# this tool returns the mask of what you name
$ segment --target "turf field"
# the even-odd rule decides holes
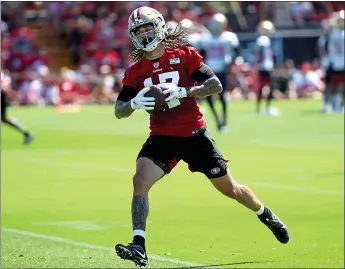
[[[268,229],[257,220],[256,216],[235,202],[220,195],[202,175],[190,173],[184,163],[180,163],[174,171],[155,186],[150,197],[150,211],[147,234],[148,240],[147,245],[150,261],[149,268],[208,266],[219,268],[344,268],[344,115],[321,115],[319,101],[296,101],[277,104],[283,114],[279,117],[256,116],[253,112],[253,103],[232,103],[230,110],[231,128],[228,133],[217,134],[210,113],[206,113],[211,132],[226,157],[231,160],[229,165],[235,178],[251,187],[266,205],[272,208],[290,229],[291,241],[286,245],[279,244]],[[135,167],[135,157],[148,134],[148,118],[146,112],[135,112],[135,116],[120,121],[113,117],[113,106],[84,106],[79,114],[57,114],[53,108],[11,108],[9,112],[31,129],[36,139],[27,147],[22,146],[22,137],[7,126],[2,127],[1,177],[2,199],[2,217],[1,260],[3,268],[47,267],[64,268],[131,268],[133,264],[119,259],[114,255],[113,246],[117,243],[128,243],[131,239],[130,207],[132,186],[131,178]]]

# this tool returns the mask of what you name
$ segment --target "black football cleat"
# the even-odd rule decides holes
[[[269,209],[265,207],[265,210],[263,214],[259,216],[258,217],[262,223],[264,223],[273,233],[279,242],[285,244],[289,242],[289,234],[286,225]]]
[[[33,139],[33,136],[29,133],[25,135],[24,138],[24,145],[28,145]]]
[[[131,243],[127,245],[129,246],[125,246],[121,244],[117,244],[115,247],[115,250],[117,254],[121,259],[133,261],[134,262],[136,266],[145,267],[148,263],[148,259],[146,253],[146,252],[142,246],[133,244],[134,243]]]

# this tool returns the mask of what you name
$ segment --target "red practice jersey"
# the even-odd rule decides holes
[[[138,90],[138,92],[145,87],[162,83],[169,82],[173,83],[181,87],[190,87],[195,85],[196,81],[190,78],[190,75],[202,65],[203,59],[199,54],[195,48],[183,46],[173,49],[167,49],[161,58],[156,62],[148,60],[141,60],[130,67],[126,70],[123,81],[123,86],[129,86]],[[197,130],[205,126],[206,123],[194,97],[180,98],[180,105],[171,109],[168,109],[156,115],[150,115],[150,135],[162,135],[184,137],[189,137],[198,133]]]

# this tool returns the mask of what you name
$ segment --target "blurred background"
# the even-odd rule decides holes
[[[291,86],[295,74],[301,72],[310,72],[318,80],[324,80],[324,71],[320,68],[317,44],[322,29],[333,12],[344,9],[344,3],[331,1],[315,2],[304,1],[300,2],[193,2],[127,2],[32,2],[1,2],[1,49],[2,83],[11,83],[14,92],[10,104],[23,106],[32,105],[57,105],[60,91],[76,90],[81,104],[110,103],[114,101],[121,86],[122,75],[129,64],[128,55],[134,49],[127,33],[127,21],[131,11],[140,6],[148,5],[160,11],[167,21],[181,22],[184,18],[201,25],[206,25],[209,18],[216,12],[224,13],[228,20],[228,29],[237,34],[241,44],[241,57],[229,71],[229,93],[233,101],[255,97],[249,93],[257,91],[256,79],[257,73],[254,63],[253,45],[257,36],[256,29],[259,21],[268,19],[273,22],[277,30],[273,37],[273,45],[276,65],[274,74],[278,83],[278,91],[275,98],[292,99],[300,97]],[[307,98],[320,98],[319,88]],[[238,88],[238,79],[242,81],[241,85],[246,91]],[[244,96],[243,92],[250,92]]]

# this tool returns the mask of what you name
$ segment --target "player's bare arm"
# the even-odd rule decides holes
[[[220,81],[209,66],[203,63],[190,77],[194,80],[198,82],[199,82],[200,85],[191,87],[192,88],[187,88],[187,96],[190,97],[204,97],[216,94],[222,92],[223,88],[221,83]]]
[[[218,78],[215,75],[210,78],[206,79],[202,84],[202,85],[192,87],[188,89],[187,90],[187,96],[190,97],[204,97],[220,93],[223,89],[221,84]]]
[[[200,67],[190,75],[190,78],[199,83],[201,85],[189,87],[179,87],[171,83],[162,83],[157,85],[164,89],[163,94],[171,94],[166,99],[167,102],[176,97],[178,99],[189,97],[204,97],[213,95],[222,92],[223,88],[221,83],[217,76],[213,72],[206,64],[202,63]]]
[[[131,102],[130,101],[126,102],[125,101],[117,100],[115,104],[115,114],[116,118],[120,119],[122,118],[126,118],[130,116],[134,111],[131,106]]]

